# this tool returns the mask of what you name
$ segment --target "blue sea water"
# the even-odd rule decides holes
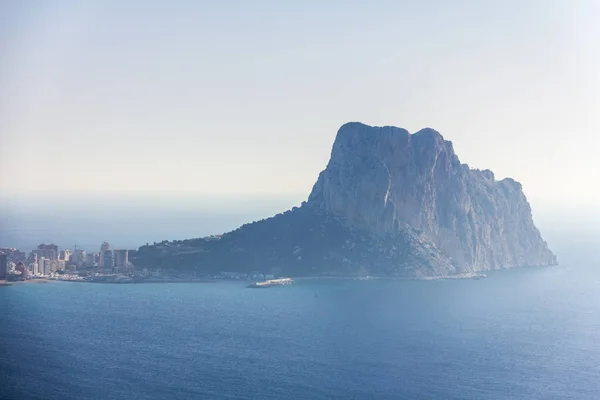
[[[290,286],[258,290],[248,289],[240,282],[117,285],[74,283],[23,284],[0,288],[0,399],[325,399],[600,399],[600,275],[592,270],[558,267],[546,269],[525,269],[495,273],[487,279],[451,281],[373,281],[301,280]]]

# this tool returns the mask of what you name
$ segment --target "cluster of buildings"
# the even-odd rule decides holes
[[[20,275],[24,277],[50,276],[56,273],[81,271],[92,271],[102,273],[128,273],[133,272],[133,266],[129,261],[129,249],[111,249],[109,243],[103,242],[100,248],[100,252],[89,252],[76,248],[72,251],[68,249],[59,250],[56,245],[42,243],[28,254],[15,248],[0,248],[0,280],[5,280],[11,275]]]

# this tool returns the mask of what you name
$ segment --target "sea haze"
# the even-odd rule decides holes
[[[163,240],[186,239],[228,232],[244,224],[272,216],[298,205],[306,199],[306,194],[286,195],[241,195],[237,196],[227,195],[217,196],[193,195],[175,197],[153,195],[106,195],[93,197],[88,195],[48,196],[40,199],[36,196],[0,198],[0,247],[15,247],[25,251],[31,250],[41,243],[55,243],[61,248],[73,249],[74,245],[89,251],[98,251],[101,243],[106,240],[115,248],[137,248],[142,245]],[[584,253],[583,262],[600,247],[600,215],[596,209],[588,206],[580,207],[542,204],[540,208],[534,202],[534,219],[542,234],[560,260],[565,253],[569,258]]]
[[[259,290],[247,289],[242,282],[117,285],[76,283],[23,284],[0,288],[0,337],[4,338],[0,358],[0,398],[23,399],[71,399],[258,398],[319,399],[332,398],[429,399],[593,399],[600,393],[600,274],[593,263],[498,272],[483,280],[417,281],[377,281],[301,280],[290,286]]]
[[[300,204],[305,196],[294,195],[282,196],[231,195],[215,196],[159,196],[155,195],[121,195],[48,197],[39,199],[32,196],[24,199],[14,198],[0,198],[0,247],[14,247],[27,251],[37,247],[41,243],[54,243],[60,247],[72,249],[75,245],[89,251],[99,251],[100,244],[107,240],[113,248],[128,248],[133,249],[145,244],[166,240],[194,238],[231,231],[246,223],[262,219]]]

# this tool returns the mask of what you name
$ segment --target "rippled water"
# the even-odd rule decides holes
[[[260,290],[246,289],[243,283],[105,285],[78,283],[23,284],[0,288],[0,399],[73,399],[260,398],[310,399],[331,398],[466,399],[600,399],[600,275],[590,270],[559,268],[501,272],[482,280],[420,282],[408,281],[300,281],[291,286]]]

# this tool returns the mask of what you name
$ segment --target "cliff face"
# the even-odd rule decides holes
[[[521,266],[542,266],[555,264],[556,260],[533,223],[530,206],[523,193],[520,184],[511,179],[496,181],[491,171],[473,170],[459,161],[450,142],[433,129],[425,129],[411,135],[406,130],[393,127],[372,127],[357,123],[350,123],[341,127],[337,135],[327,167],[320,175],[307,201],[300,207],[264,220],[245,225],[217,240],[196,239],[162,243],[140,248],[133,262],[141,266],[188,269],[198,272],[238,271],[243,272],[257,271],[296,275],[375,275],[417,277],[447,275]]]
[[[520,184],[511,179],[496,181],[492,172],[475,170],[460,162],[453,149],[452,143],[444,140],[439,133],[431,129],[424,129],[412,135],[404,129],[393,127],[372,127],[357,123],[350,123],[341,127],[336,138],[329,163],[318,179],[308,200],[308,205],[339,216],[349,225],[358,226],[381,238],[397,235],[410,227],[420,233],[422,239],[428,241],[445,256],[449,257],[457,272],[479,271],[520,266],[555,265],[556,260],[533,223],[530,206],[524,195]]]

